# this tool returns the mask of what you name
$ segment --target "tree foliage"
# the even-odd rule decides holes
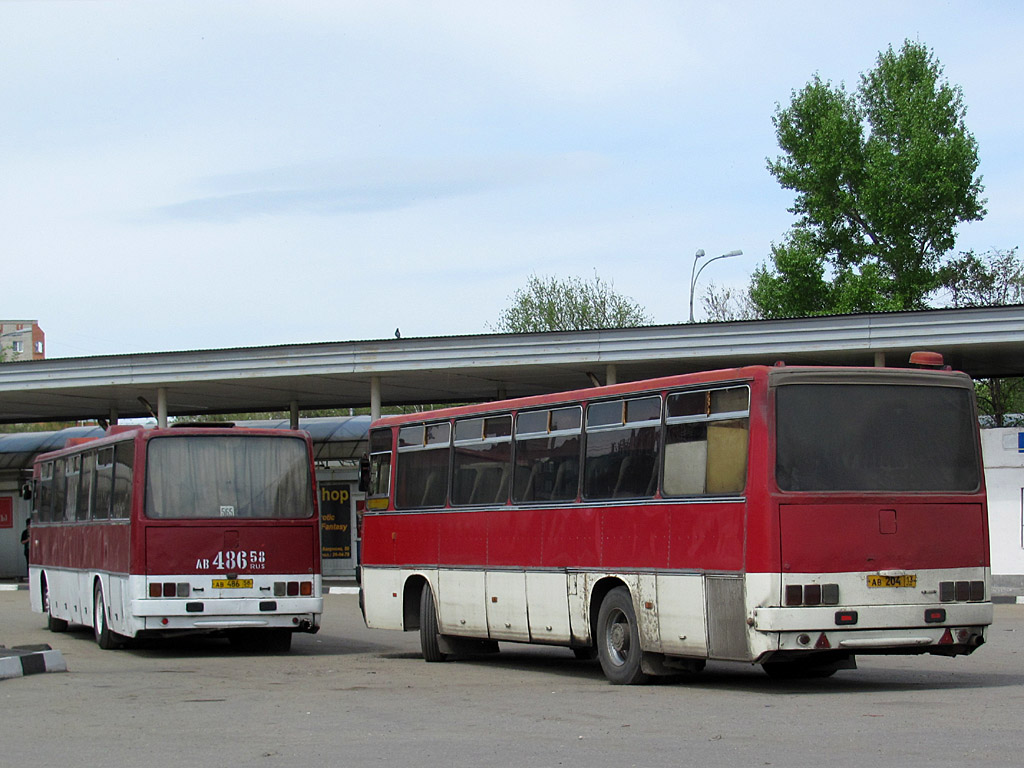
[[[799,219],[783,242],[773,247],[770,265],[763,266],[752,276],[751,297],[764,317],[923,308],[927,296],[940,285],[939,269],[946,253],[954,247],[957,224],[985,216],[976,140],[966,129],[962,91],[945,80],[941,66],[926,46],[906,40],[898,53],[891,48],[880,54],[874,69],[862,75],[857,90],[851,94],[816,77],[794,95],[788,108],[777,107],[773,120],[782,154],[767,165],[782,187],[795,191],[794,213]]]
[[[1018,256],[1018,247],[1007,250],[995,249],[979,256],[972,251],[964,252],[958,257],[949,261],[940,272],[941,285],[948,291],[951,304],[955,307],[1001,306],[1024,303],[1024,265]]]
[[[1024,303],[1024,264],[1018,256],[1017,248],[1006,250],[993,250],[980,256],[969,250],[949,262],[941,271],[942,284],[949,295],[950,303],[955,307],[999,306]],[[1024,426],[1024,378],[980,378],[976,383],[979,408],[984,415],[990,417],[995,427]]]
[[[751,300],[749,291],[745,289],[738,289],[727,286],[719,287],[712,281],[707,287],[704,294],[701,298],[701,303],[709,321],[720,322],[757,319],[759,315]]]
[[[649,324],[650,320],[642,307],[630,298],[616,293],[611,284],[604,281],[595,273],[593,281],[584,281],[576,276],[564,279],[531,275],[525,288],[520,289],[511,297],[509,306],[501,312],[493,330],[514,333],[632,327]]]

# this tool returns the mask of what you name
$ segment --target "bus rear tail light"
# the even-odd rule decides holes
[[[311,596],[313,593],[313,586],[312,582],[305,581],[301,582],[295,581],[287,582],[274,582],[274,595],[278,597],[289,596]]]
[[[839,584],[810,584],[808,585],[785,585],[785,605],[790,606],[839,605]]]
[[[177,583],[171,582],[154,582],[149,584],[149,596],[152,598],[161,598],[188,597],[191,593],[191,585],[187,582],[181,582]]]
[[[980,602],[985,600],[985,581],[948,581],[939,583],[939,598],[941,602]]]

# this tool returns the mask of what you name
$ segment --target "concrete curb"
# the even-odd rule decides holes
[[[67,672],[67,666],[62,654],[59,650],[52,650],[49,645],[15,647],[10,649],[0,646],[0,680],[47,672]]]

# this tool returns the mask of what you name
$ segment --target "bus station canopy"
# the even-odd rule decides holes
[[[574,389],[597,384],[751,364],[906,366],[911,352],[924,349],[941,353],[948,364],[977,378],[1024,375],[1024,305],[716,323],[704,323],[571,332],[497,334],[316,343],[263,347],[66,358],[0,364],[0,423],[14,423],[151,416],[159,393],[170,416],[286,410],[367,407],[375,388],[383,405],[421,405],[480,401]]]

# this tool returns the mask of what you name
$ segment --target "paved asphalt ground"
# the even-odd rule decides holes
[[[860,670],[841,672],[827,680],[779,683],[748,665],[711,664],[701,675],[642,687],[611,687],[596,663],[576,661],[568,650],[503,644],[500,656],[429,665],[419,657],[417,634],[366,630],[353,595],[327,595],[321,633],[296,637],[291,654],[276,656],[238,654],[223,639],[197,638],[159,641],[120,651],[100,651],[87,628],[49,634],[42,616],[29,611],[27,591],[0,591],[0,645],[48,644],[61,651],[69,671],[0,680],[0,764],[6,767],[66,765],[120,767],[372,766],[781,766],[825,768],[876,766],[1019,766],[1024,760],[1024,605],[999,604],[988,644],[967,658],[914,657],[860,658]]]

